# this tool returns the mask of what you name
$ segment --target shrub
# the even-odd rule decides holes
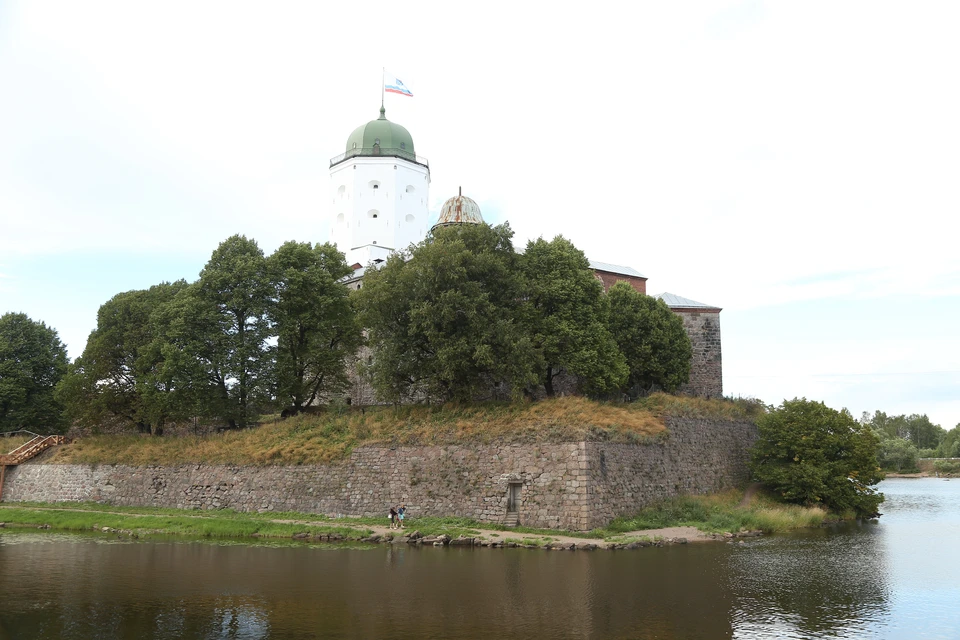
[[[952,474],[960,472],[960,462],[945,460],[936,460],[933,464],[934,469],[939,473]]]
[[[758,419],[759,437],[753,451],[751,467],[756,479],[766,484],[785,501],[810,505],[821,504],[836,512],[852,511],[859,517],[873,517],[884,497],[872,487],[884,477],[877,464],[878,440],[868,427],[857,422],[846,410],[836,411],[819,402],[795,398]]]
[[[908,440],[901,438],[891,438],[880,443],[878,457],[880,464],[883,469],[899,472],[906,470],[914,470],[918,468],[919,456],[917,448]]]

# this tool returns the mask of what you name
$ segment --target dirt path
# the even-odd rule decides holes
[[[762,483],[756,482],[749,485],[745,491],[743,497],[738,505],[740,508],[748,506],[755,494],[762,489],[763,485]]]

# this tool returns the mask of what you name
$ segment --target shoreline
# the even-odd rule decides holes
[[[763,536],[763,531],[742,531],[734,533],[709,533],[692,526],[676,526],[653,529],[640,529],[603,537],[578,536],[560,530],[556,533],[515,531],[508,529],[491,529],[473,525],[465,526],[446,525],[424,522],[419,531],[416,519],[410,519],[408,528],[400,529],[344,519],[320,520],[293,518],[270,518],[268,513],[247,517],[232,512],[227,517],[186,512],[175,515],[134,512],[6,503],[0,505],[0,529],[15,530],[29,529],[81,533],[99,533],[120,538],[139,539],[154,536],[172,536],[199,540],[224,539],[257,541],[262,540],[331,543],[398,544],[441,547],[456,546],[558,550],[631,550],[654,546],[722,541],[743,543],[743,538]],[[207,524],[227,524],[227,534],[201,533]],[[265,525],[247,534],[241,532],[251,521]],[[139,518],[144,525],[164,524],[153,521],[158,517],[165,521],[168,527],[136,526]],[[69,520],[60,524],[49,524],[65,517]]]
[[[940,474],[921,471],[922,472],[910,473],[899,473],[887,472],[884,478],[929,478],[949,480],[951,479],[960,478],[960,475],[954,474]]]

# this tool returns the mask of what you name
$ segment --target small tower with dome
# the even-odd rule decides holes
[[[483,224],[483,220],[480,209],[476,202],[470,198],[462,195],[462,188],[460,188],[457,196],[450,198],[443,204],[438,220],[431,228],[431,233],[438,228],[454,225],[465,224]]]
[[[330,160],[330,186],[333,205],[333,217],[329,238],[346,256],[348,264],[378,262],[386,259],[392,251],[402,250],[412,243],[417,243],[426,236],[428,212],[430,173],[428,160],[416,155],[412,136],[405,128],[388,120],[381,105],[380,117],[356,128],[347,140],[345,152]]]

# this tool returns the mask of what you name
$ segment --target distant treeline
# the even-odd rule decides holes
[[[955,428],[948,431],[930,421],[927,415],[913,414],[909,415],[889,416],[880,410],[872,414],[866,411],[859,422],[870,427],[880,441],[879,462],[884,469],[897,472],[918,470],[918,458],[945,458],[960,457],[960,429]]]

